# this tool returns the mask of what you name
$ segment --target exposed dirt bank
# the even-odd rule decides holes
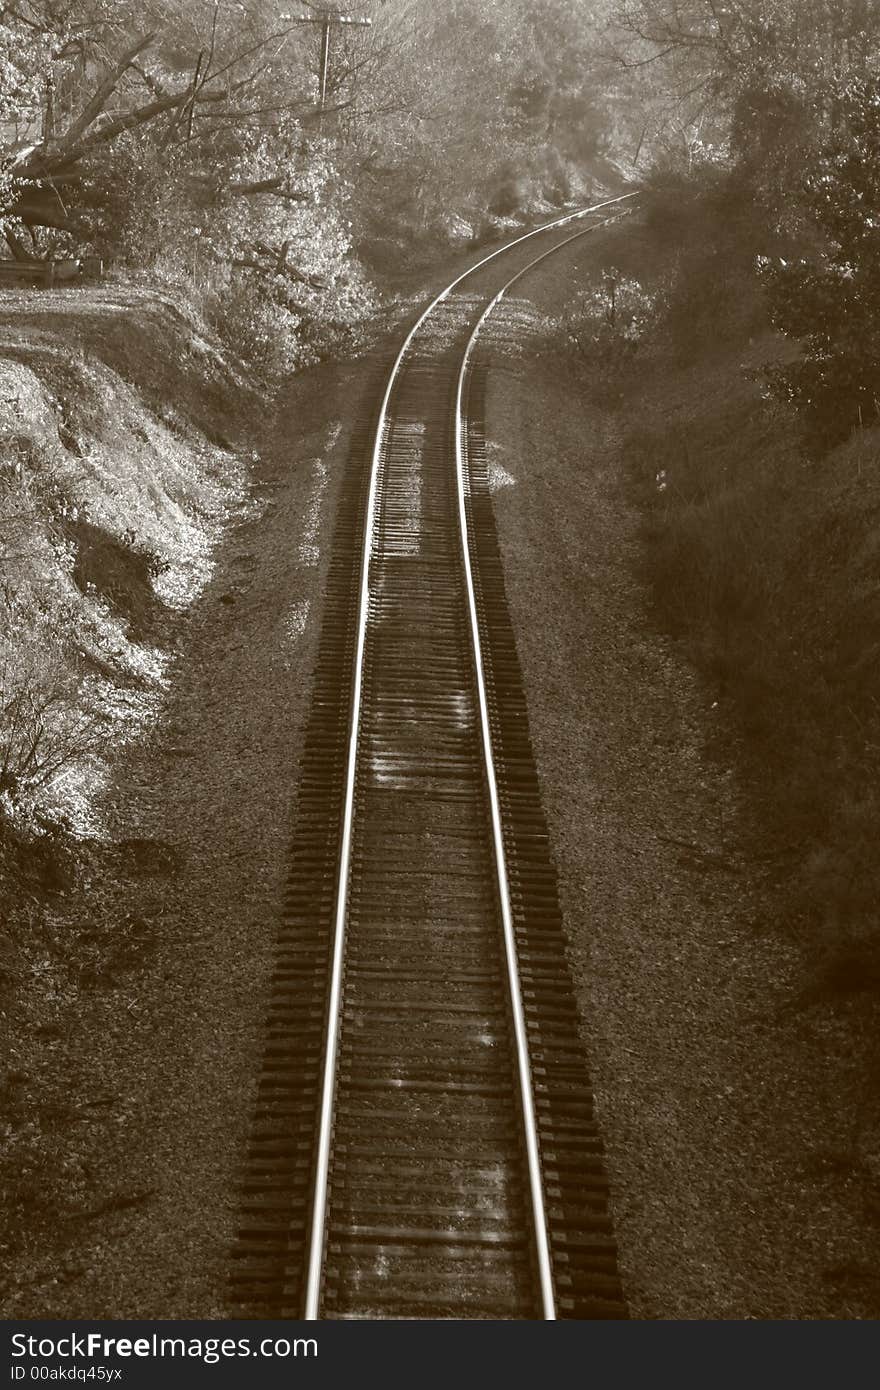
[[[102,713],[92,744],[69,747],[59,775],[7,790],[2,847],[3,918],[0,939],[0,1182],[4,1207],[0,1292],[4,1316],[208,1316],[221,1314],[238,1174],[262,1039],[265,976],[285,863],[299,721],[308,680],[326,550],[325,529],[368,365],[320,368],[296,378],[277,403],[259,399],[198,323],[149,290],[107,288],[4,296],[0,337],[5,498],[14,500],[20,559],[2,534],[5,590],[26,591],[28,626],[5,606],[2,615],[4,702],[19,672],[33,691],[48,669],[59,688],[54,744],[75,717]]]
[[[50,1211],[18,1252],[4,1311],[15,1316],[221,1316],[239,1169],[250,1113],[264,1019],[265,983],[285,865],[297,737],[317,624],[309,616],[320,594],[327,524],[363,368],[319,368],[295,380],[282,399],[253,464],[253,487],[216,556],[214,573],[201,598],[176,630],[168,697],[149,741],[131,748],[100,808],[107,827],[107,865],[96,871],[84,904],[61,903],[58,915],[93,920],[97,939],[116,952],[54,1012],[47,1061],[77,1103],[67,1109],[57,1157],[78,1174],[75,1186],[62,1181]],[[119,936],[129,949],[119,957]]]
[[[488,385],[487,430],[496,465],[497,514],[526,685],[538,764],[561,875],[564,904],[611,1169],[623,1272],[634,1316],[644,1318],[875,1318],[879,1305],[876,1179],[869,1163],[855,1161],[856,1137],[875,1122],[863,1107],[865,1070],[876,1070],[873,1005],[858,997],[834,1009],[800,1006],[798,948],[766,925],[762,881],[741,839],[743,786],[733,737],[726,739],[727,762],[717,758],[719,705],[672,643],[651,626],[649,597],[639,582],[640,519],[627,492],[620,436],[628,422],[591,406],[575,377],[527,356],[498,363]],[[571,292],[618,252],[611,231],[560,256],[525,285],[536,311],[558,313]]]

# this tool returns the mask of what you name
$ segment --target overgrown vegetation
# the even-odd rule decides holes
[[[608,401],[620,389],[627,370],[637,355],[656,309],[655,299],[639,281],[622,273],[616,266],[602,269],[599,285],[574,294],[554,331],[569,351],[574,353],[585,371],[585,379],[597,390],[599,400]]]
[[[511,0],[503,6],[451,0],[439,10],[426,0],[361,0],[342,25],[337,10],[320,0],[289,12],[275,0],[144,0],[27,0],[0,10],[0,208],[0,232],[15,259],[90,253],[152,273],[208,310],[215,325],[264,376],[277,376],[357,344],[377,301],[368,271],[399,273],[400,263],[497,230],[505,218],[586,192],[607,130],[598,75],[602,64],[597,25],[575,0]],[[329,42],[329,63],[320,59],[323,34]]]
[[[777,371],[772,379],[775,392],[793,404],[804,420],[808,445],[818,453],[847,437],[855,428],[880,421],[880,87],[874,79],[859,79],[844,84],[836,94],[836,125],[803,183],[807,213],[815,228],[817,244],[812,255],[783,260],[768,258],[761,261],[773,322],[785,335],[802,343],[800,361]]]
[[[880,47],[880,25],[870,6],[847,4],[668,5],[660,2],[622,6],[618,32],[628,36],[627,62],[644,64],[644,107],[653,121],[659,110],[656,75],[699,88],[699,102],[683,103],[674,123],[646,138],[655,166],[643,180],[641,231],[633,235],[642,259],[635,295],[650,303],[634,355],[619,334],[613,380],[626,409],[623,455],[645,522],[645,566],[657,618],[683,645],[735,722],[738,737],[718,744],[719,755],[737,762],[746,796],[740,846],[765,870],[772,888],[770,919],[802,940],[821,988],[832,994],[880,986],[880,873],[874,848],[880,835],[880,475],[879,348],[880,90],[871,67]]]

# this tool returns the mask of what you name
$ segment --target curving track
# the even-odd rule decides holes
[[[615,199],[541,229],[484,259],[445,290],[412,328],[389,374],[379,414],[362,440],[360,475],[341,506],[298,794],[297,828],[233,1272],[232,1311],[249,1316],[536,1318],[626,1316],[617,1274],[601,1149],[567,968],[555,876],[530,745],[525,702],[494,529],[482,426],[479,333],[502,295],[539,261],[607,220],[627,199]]]

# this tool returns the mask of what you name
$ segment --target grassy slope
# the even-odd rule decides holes
[[[851,823],[836,810],[856,796],[871,751],[856,739],[849,763],[840,745],[847,703],[870,693],[874,640],[868,618],[876,588],[876,488],[865,480],[865,437],[818,468],[802,461],[790,419],[767,410],[749,371],[781,349],[768,335],[742,338],[732,323],[680,311],[675,319],[641,351],[631,372],[591,374],[558,353],[559,337],[536,317],[533,330],[544,361],[527,351],[489,380],[489,447],[510,477],[496,499],[506,572],[526,674],[530,716],[594,1062],[597,1096],[609,1146],[624,1269],[636,1317],[876,1317],[880,1120],[875,1043],[880,1005],[867,977],[847,969],[833,904],[825,901],[827,932],[816,934],[822,852],[831,859]],[[561,255],[524,287],[540,314],[565,315],[574,289],[589,286],[612,264],[641,279],[658,282],[671,266],[645,228],[632,222]],[[834,939],[837,967],[829,972],[825,937]],[[516,304],[520,339],[529,321]]]
[[[818,462],[804,456],[794,416],[764,399],[760,368],[796,350],[762,328],[754,286],[734,274],[735,296],[717,292],[726,268],[712,267],[692,248],[684,252],[672,305],[624,389],[620,464],[643,518],[642,571],[649,587],[654,622],[676,641],[716,695],[718,721],[708,746],[721,764],[733,763],[742,794],[740,813],[732,830],[737,850],[762,874],[763,894],[755,929],[779,937],[798,964],[785,1008],[797,1038],[818,1038],[832,1066],[828,1116],[842,1104],[850,1117],[849,1132],[826,1159],[837,1179],[835,1200],[847,1191],[860,1194],[866,1233],[876,1229],[877,1177],[880,1166],[880,1082],[875,1041],[880,1012],[880,871],[875,848],[880,836],[880,567],[880,430],[864,430]],[[829,1287],[867,1298],[868,1311],[876,1307],[876,1282],[858,1261],[841,1260],[826,1270]],[[715,313],[701,316],[701,298],[714,302]],[[663,270],[649,257],[648,278]]]
[[[636,396],[622,456],[645,516],[645,562],[658,622],[680,639],[695,664],[712,680],[738,731],[737,752],[751,807],[743,833],[775,885],[774,918],[803,941],[813,989],[858,990],[880,984],[880,945],[876,917],[880,880],[874,848],[880,829],[880,708],[877,697],[880,668],[880,477],[877,470],[880,431],[865,431],[817,463],[803,458],[792,418],[765,402],[751,374],[779,353],[779,344],[767,336],[677,368],[654,357],[650,389]]]
[[[880,830],[878,783],[880,736],[880,582],[877,578],[880,430],[864,430],[819,462],[803,455],[794,416],[764,398],[761,369],[797,351],[768,332],[751,266],[753,230],[743,209],[674,208],[659,199],[658,209],[598,256],[595,270],[613,265],[662,295],[660,314],[631,366],[583,372],[582,387],[595,406],[612,407],[623,442],[619,461],[644,519],[643,565],[658,626],[675,636],[700,672],[709,679],[737,730],[735,751],[751,808],[741,831],[776,886],[773,918],[803,941],[815,976],[808,988],[873,988],[880,978],[876,909],[880,879],[872,849]]]

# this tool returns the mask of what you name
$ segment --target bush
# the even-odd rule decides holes
[[[774,919],[801,937],[811,962],[837,992],[873,962],[875,984],[880,981],[880,864],[875,850],[880,827],[880,709],[876,695],[880,678],[880,535],[876,521],[880,507],[880,430],[865,431],[817,464],[804,461],[786,413],[761,402],[742,376],[696,373],[679,409],[651,407],[623,444],[633,491],[644,515],[644,563],[656,617],[679,641],[736,717],[737,738],[721,752],[742,770],[749,814],[741,824],[745,849],[767,867],[775,890]]]
[[[91,249],[104,258],[140,268],[152,268],[167,258],[185,266],[194,228],[198,220],[187,177],[188,159],[185,148],[170,147],[161,151],[146,131],[130,131],[120,136],[114,144],[112,161],[97,164],[90,171],[84,200],[101,210],[95,213],[90,238]]]
[[[762,269],[774,325],[802,345],[802,359],[791,365],[767,370],[771,390],[799,410],[809,449],[818,455],[847,437],[858,425],[876,422],[880,414],[880,111],[880,84],[853,80],[838,91],[839,123],[834,137],[825,147],[817,167],[804,183],[806,201],[823,243],[820,253],[808,259],[763,258]]]
[[[639,206],[646,228],[654,244],[662,251],[678,253],[693,243],[706,219],[704,205],[713,172],[703,170],[693,174],[676,168],[655,166],[640,184]]]
[[[364,323],[375,308],[375,297],[351,252],[351,236],[334,166],[316,153],[305,172],[296,178],[296,196],[266,191],[237,197],[234,187],[273,180],[279,167],[261,146],[219,166],[212,182],[193,166],[186,146],[159,150],[147,132],[132,132],[115,142],[113,163],[94,172],[90,198],[102,211],[92,230],[92,248],[111,259],[148,271],[164,285],[179,288],[195,303],[217,332],[265,381],[273,381],[306,366],[358,347]]]
[[[303,353],[300,335],[300,320],[287,309],[267,296],[263,286],[250,275],[233,276],[227,287],[215,294],[209,308],[208,317],[221,338],[265,379],[272,380],[294,372],[302,363]]]
[[[30,803],[35,793],[60,774],[96,754],[107,738],[107,722],[85,677],[64,655],[68,634],[68,621],[65,609],[46,588],[24,583],[15,586],[8,582],[0,586],[0,798],[11,811]]]
[[[594,386],[604,397],[613,397],[622,391],[626,371],[640,347],[655,314],[655,298],[636,280],[626,276],[613,267],[603,270],[599,285],[577,293],[554,328],[566,348],[586,370]]]
[[[775,580],[773,570],[773,479],[738,463],[729,441],[737,438],[761,456],[763,426],[753,406],[738,417],[728,414],[723,434],[713,420],[674,420],[633,430],[626,439],[626,451],[631,477],[647,515],[646,541],[652,587],[664,622],[677,634],[687,635],[717,678],[726,681],[756,667],[750,624],[757,613],[772,609]]]
[[[267,382],[272,383],[302,368],[357,350],[362,342],[364,325],[375,305],[370,287],[355,274],[340,277],[329,285],[292,284],[286,277],[251,271],[233,272],[227,281],[217,275],[203,300],[204,313],[220,337]]]
[[[708,245],[704,250],[694,255],[672,275],[663,298],[663,323],[676,359],[689,364],[708,351],[725,350],[733,344],[745,342],[766,327],[767,312],[760,286],[752,267],[745,259]]]
[[[734,166],[706,160],[687,172],[657,167],[644,182],[641,201],[646,227],[653,242],[665,253],[669,267],[662,297],[662,319],[671,347],[679,360],[687,363],[708,350],[747,340],[766,326],[767,312],[756,268],[758,255],[775,242],[771,215],[759,197],[748,173]]]

